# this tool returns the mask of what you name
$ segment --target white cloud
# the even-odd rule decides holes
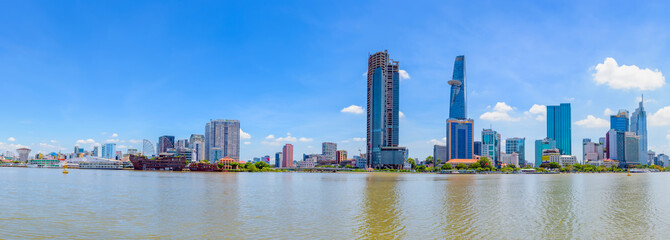
[[[247,141],[243,143],[246,145],[248,145],[252,143],[248,141]]]
[[[351,140],[356,141],[366,141],[366,138],[363,138],[355,137]]]
[[[364,112],[361,106],[353,105],[350,106],[342,109],[341,112],[345,113],[362,114]]]
[[[411,78],[407,71],[405,70],[399,70],[399,74],[400,80],[404,80],[409,79]]]
[[[607,57],[604,62],[597,65],[595,67],[596,72],[592,76],[597,85],[607,84],[610,88],[617,89],[628,89],[653,90],[662,87],[665,83],[665,78],[661,72],[658,69],[652,70],[648,68],[642,69],[634,65],[629,66],[627,65],[623,65],[619,66],[615,59]]]
[[[106,138],[105,143],[118,143],[121,141],[118,139],[107,139]]]
[[[446,137],[445,137],[440,140],[434,139],[432,139],[428,141],[426,142],[433,145],[445,145],[446,143]]]
[[[614,115],[617,113],[609,108],[606,108],[603,113],[604,116],[609,116]]]
[[[90,138],[85,140],[83,139],[78,140],[77,139],[76,144],[89,144],[94,143],[96,142],[92,139]]]
[[[17,140],[13,137],[9,137],[7,141],[12,142],[16,141]]]
[[[50,140],[50,143],[57,143],[57,141],[55,140]]]
[[[284,137],[280,137],[275,140],[275,141],[280,142],[296,142],[297,140],[297,138],[289,135],[289,136]]]
[[[119,137],[118,136],[118,134],[116,133],[114,133],[110,136],[113,138]]]
[[[510,117],[509,112],[513,112],[513,108],[505,103],[506,102],[496,102],[498,103],[494,106],[493,111],[489,112],[486,112],[479,117],[482,119],[492,121],[518,121],[521,119],[519,118]]]
[[[546,114],[547,112],[546,107],[547,106],[543,105],[534,104],[529,110],[524,113],[532,117],[534,116],[537,121],[544,121],[546,118]]]
[[[125,149],[128,147],[125,145],[118,145],[117,148],[120,149]]]
[[[348,143],[351,141],[349,140],[345,140],[341,141],[341,143]]]
[[[405,116],[405,114],[403,112],[399,111],[399,118],[404,118]]]
[[[243,139],[250,139],[251,137],[251,135],[250,134],[245,132],[241,129],[240,130],[240,138]]]
[[[597,128],[608,127],[610,123],[606,120],[601,118],[598,118],[592,115],[588,115],[586,119],[580,120],[575,122],[575,124],[583,127],[590,128]]]
[[[137,139],[132,139],[128,140],[129,143],[136,144],[141,143],[144,141]]]
[[[648,118],[648,122],[650,126],[662,126],[669,125],[670,123],[670,106],[666,106],[658,110],[657,112],[649,114]]]
[[[298,138],[290,135],[292,134],[288,132],[286,137],[281,137],[275,138],[275,136],[271,134],[272,135],[268,135],[265,139],[267,139],[261,142],[261,143],[266,145],[277,146],[283,144],[281,143],[294,142],[299,142],[297,141],[306,142],[311,141],[314,139],[302,137]]]

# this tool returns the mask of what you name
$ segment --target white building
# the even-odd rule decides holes
[[[299,161],[298,160],[297,167],[300,168],[314,168],[316,164],[316,161],[314,161],[314,158],[306,158],[305,160]]]
[[[519,166],[519,154],[515,152],[510,154],[506,153],[502,153],[501,156],[501,160],[502,164],[507,165],[513,165],[517,167]]]
[[[563,167],[570,165],[573,165],[577,163],[577,158],[576,156],[566,155],[550,155],[550,162],[556,162],[560,164]]]

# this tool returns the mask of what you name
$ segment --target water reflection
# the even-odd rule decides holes
[[[358,239],[396,239],[401,238],[405,235],[403,231],[404,229],[403,219],[401,219],[401,210],[398,205],[398,198],[397,187],[399,175],[395,174],[369,174],[365,179],[364,201],[361,207],[362,211],[360,216],[356,217],[359,224],[358,228],[356,232]]]
[[[441,211],[443,217],[442,230],[445,236],[450,238],[457,237],[472,238],[476,230],[472,225],[473,221],[477,216],[476,211],[473,211],[474,195],[472,191],[474,186],[475,176],[473,175],[466,175],[462,176],[450,176],[447,180],[443,196],[443,207]]]

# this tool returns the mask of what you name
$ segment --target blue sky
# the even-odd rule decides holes
[[[70,151],[77,142],[88,150],[93,143],[116,142],[121,147],[141,148],[140,139],[156,141],[160,134],[186,138],[193,133],[202,133],[208,119],[239,119],[248,138],[242,139],[241,156],[243,160],[280,151],[284,142],[295,144],[295,154],[320,152],[321,141],[331,141],[353,154],[364,148],[365,115],[340,111],[352,105],[366,107],[367,54],[386,49],[410,77],[401,81],[400,108],[404,115],[400,124],[400,144],[409,148],[411,157],[424,158],[432,153],[432,145],[444,139],[449,87],[446,83],[451,77],[455,55],[465,54],[468,85],[468,115],[474,119],[478,140],[482,128],[491,126],[505,137],[526,137],[528,157],[533,155],[532,142],[547,135],[541,106],[570,102],[572,109],[574,155],[581,155],[581,139],[603,137],[608,128],[606,109],[635,111],[637,97],[644,92],[649,116],[649,147],[658,152],[670,153],[670,101],[665,76],[670,70],[669,32],[668,28],[670,4],[663,2],[564,1],[539,3],[534,1],[499,2],[449,1],[395,2],[391,1],[85,1],[16,1],[0,3],[0,87],[2,91],[4,116],[0,120],[0,151],[13,150],[18,146],[28,146],[39,152]]]

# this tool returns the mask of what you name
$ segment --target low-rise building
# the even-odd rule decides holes
[[[576,156],[566,155],[550,155],[550,162],[555,162],[559,163],[562,167],[565,167],[569,165],[573,165],[577,163],[577,158]]]

